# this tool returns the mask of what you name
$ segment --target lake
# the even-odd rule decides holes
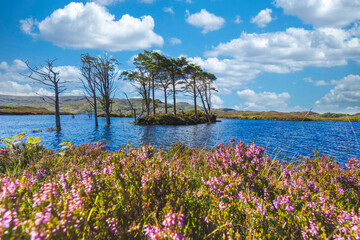
[[[274,155],[280,153],[281,157],[292,160],[297,159],[299,155],[308,156],[313,156],[315,149],[320,152],[332,157],[343,164],[349,157],[360,157],[360,149],[356,135],[360,137],[360,124],[356,122],[351,124],[347,122],[322,122],[318,121],[302,122],[262,120],[220,119],[222,121],[214,124],[204,124],[189,126],[140,126],[132,124],[133,118],[112,118],[112,126],[106,126],[104,117],[99,119],[99,128],[94,128],[94,119],[89,119],[87,115],[76,115],[74,119],[70,116],[61,116],[62,132],[47,131],[47,129],[55,126],[55,116],[0,116],[0,137],[13,136],[24,131],[30,137],[41,137],[45,146],[52,149],[59,149],[62,142],[71,142],[77,145],[83,143],[100,141],[107,144],[109,150],[115,150],[128,143],[137,145],[143,142],[152,144],[156,147],[162,147],[166,148],[177,142],[184,142],[187,146],[206,148],[213,147],[221,142],[228,143],[231,137],[249,144],[256,140],[257,144],[265,147],[268,154]],[[43,130],[33,134],[32,130]]]

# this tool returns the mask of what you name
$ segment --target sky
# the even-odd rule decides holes
[[[49,59],[57,59],[54,63],[62,81],[69,81],[65,95],[82,95],[79,67],[81,53],[88,53],[95,56],[108,54],[120,61],[119,70],[134,69],[131,58],[145,50],[154,50],[175,58],[185,56],[191,61],[217,76],[216,85],[217,90],[212,99],[214,107],[223,107],[241,110],[266,111],[272,110],[286,112],[297,111],[334,112],[354,114],[360,111],[360,0],[226,0],[95,0],[73,2],[61,0],[18,0],[16,1],[0,1],[0,94],[15,95],[51,95],[50,90],[25,77],[27,69],[24,61],[29,61],[31,66],[39,66]],[[130,96],[135,97],[137,91],[128,83],[118,79],[116,97],[124,98],[123,91],[128,92]],[[177,99],[190,102],[191,98],[180,94]],[[155,98],[163,99],[160,90]]]

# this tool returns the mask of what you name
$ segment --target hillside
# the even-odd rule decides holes
[[[315,112],[292,112],[288,113],[273,111],[264,112],[246,111],[239,111],[229,108],[212,109],[218,118],[227,118],[248,119],[271,120],[303,121],[348,121],[347,114],[329,113],[320,114]],[[0,106],[25,107],[42,108],[51,112],[54,111],[53,106],[41,97],[37,96],[20,96],[0,95]],[[85,114],[89,112],[90,108],[89,104],[84,96],[60,96],[60,111],[64,113],[79,114]],[[115,98],[112,108],[112,113],[115,115],[126,115],[131,113],[131,109],[126,99],[121,99]],[[177,102],[177,109],[178,113],[182,111],[187,112],[193,110],[193,105],[185,102]],[[141,98],[132,98],[130,100],[138,115],[141,111]],[[39,110],[22,108],[22,114],[39,114]],[[164,113],[164,103],[158,102],[156,112],[159,113]],[[348,116],[351,121],[360,121],[360,113]],[[168,103],[168,113],[173,113],[173,105]],[[198,110],[202,112],[202,107],[198,105]],[[101,108],[97,113],[102,114]]]
[[[23,106],[44,108],[50,111],[54,109],[52,105],[39,96],[22,96],[0,95],[0,105],[5,106]],[[60,96],[60,111],[65,112],[69,112],[75,114],[83,114],[87,113],[91,109],[85,97],[83,96]],[[127,114],[131,112],[131,109],[126,99],[121,99],[115,98],[112,109],[114,114]],[[192,110],[193,110],[193,105],[185,102],[178,102],[177,105],[177,110],[186,112]],[[132,98],[130,100],[136,110],[137,114],[141,112],[141,99],[137,98]],[[158,105],[157,112],[164,112],[164,103],[160,102]],[[168,112],[172,112],[173,106],[172,104],[168,104]],[[100,115],[102,111],[100,109],[99,113]],[[201,109],[201,107],[198,108]]]

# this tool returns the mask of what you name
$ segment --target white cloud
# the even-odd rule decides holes
[[[275,5],[284,9],[284,13],[289,15],[293,15],[298,17],[305,23],[311,24],[317,27],[342,27],[347,25],[355,21],[360,19],[360,0],[293,0],[275,0]]]
[[[152,16],[144,16],[139,19],[126,14],[122,16],[119,20],[115,20],[115,16],[109,13],[106,8],[93,2],[89,2],[85,4],[72,2],[62,9],[58,9],[39,23],[26,19],[20,21],[22,30],[26,33],[31,35],[36,38],[51,42],[58,46],[66,48],[83,49],[99,49],[114,52],[119,51],[145,49],[155,45],[162,46],[164,41],[162,37],[153,32],[155,24]],[[32,28],[37,27],[39,34],[28,30]]]
[[[218,89],[218,94],[227,95],[232,94],[232,91],[230,89],[226,88],[222,88]]]
[[[305,82],[312,83],[314,82],[311,77],[306,77],[303,79]]]
[[[190,62],[194,63],[211,72],[217,76],[217,85],[221,87],[230,87],[228,86],[237,87],[243,85],[247,83],[252,79],[256,78],[256,75],[260,73],[259,67],[253,69],[254,65],[250,63],[244,62],[239,62],[238,60],[230,59],[225,59],[221,60],[217,58],[209,58],[205,60],[201,58],[197,57],[195,58],[187,58]]]
[[[234,22],[238,24],[242,23],[244,21],[242,21],[240,16],[238,15],[236,15]]]
[[[114,4],[118,2],[122,2],[125,0],[93,0],[93,2],[98,3],[96,4],[107,6],[105,5],[110,5]]]
[[[27,96],[31,95],[35,95],[32,91],[32,87],[28,84],[23,84],[12,81],[2,81],[2,79],[0,79],[0,94],[7,95],[23,95]]]
[[[323,80],[317,80],[319,81],[315,81],[314,85],[317,86],[325,86],[329,85],[329,83]]]
[[[225,43],[221,43],[212,50],[205,53],[207,59],[197,58],[191,59],[219,77],[217,83],[221,86],[240,86],[255,78],[260,72],[286,73],[300,71],[309,66],[316,67],[330,67],[347,65],[347,60],[353,60],[360,63],[360,28],[355,27],[347,30],[330,28],[321,28],[313,30],[307,30],[300,28],[290,28],[285,31],[258,34],[254,33],[251,34],[243,32],[240,37]]]
[[[170,38],[170,44],[173,45],[177,45],[182,44],[182,41],[180,39],[173,37],[174,38]]]
[[[140,0],[141,2],[146,3],[152,3],[156,1],[157,0]]]
[[[187,10],[186,9],[186,13],[187,19],[186,17],[186,22],[199,28],[203,28],[202,33],[205,34],[211,31],[214,31],[219,29],[223,26],[225,22],[224,18],[220,17],[208,12],[206,9],[202,9],[200,12],[192,14]]]
[[[211,103],[213,108],[223,108],[224,106],[223,107],[224,102],[220,97],[214,94],[212,95],[211,96]]]
[[[36,19],[31,18],[27,18],[27,19],[20,20],[20,29],[25,33],[29,35],[33,36],[37,35],[34,32],[34,31],[39,23]]]
[[[332,89],[324,96],[318,101],[316,103],[318,108],[327,111],[332,111],[336,112],[343,109],[352,110],[360,108],[360,75],[349,75],[338,81],[332,81],[330,82],[336,86]]]
[[[163,11],[168,13],[175,14],[174,9],[173,11],[173,7],[165,7],[164,6]]]
[[[305,82],[312,83],[316,86],[326,86],[332,84],[323,80],[320,80],[314,81],[311,77],[307,77],[303,79]]]
[[[26,65],[22,60],[16,59],[11,65],[4,61],[0,63],[0,94],[11,95],[36,96],[34,95],[47,95],[45,96],[53,95],[52,91],[44,89],[44,85],[37,83],[26,76],[28,69]],[[75,94],[78,90],[75,88],[83,87],[79,79],[81,76],[80,70],[74,66],[58,66],[53,69],[60,73],[59,76],[62,82],[70,82],[66,85],[70,90],[62,95],[71,94]]]
[[[247,89],[240,91],[237,92],[238,97],[245,102],[239,106],[238,105],[239,109],[248,110],[269,110],[267,109],[276,110],[282,110],[286,109],[287,105],[286,101],[290,99],[290,97],[289,93],[285,92],[278,94],[273,92],[269,92],[255,93],[253,90]]]
[[[54,70],[59,72],[59,76],[61,80],[62,81],[71,83],[72,87],[77,86],[82,86],[81,83],[80,79],[82,76],[80,71],[79,68],[78,68],[74,66],[58,66],[60,67],[55,67]]]
[[[272,10],[267,8],[263,10],[261,10],[258,14],[258,15],[253,18],[252,18],[251,22],[257,24],[258,26],[263,28],[264,27],[273,20],[271,16]]]

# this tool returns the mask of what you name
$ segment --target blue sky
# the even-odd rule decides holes
[[[218,77],[216,84],[219,91],[213,98],[215,106],[247,110],[305,111],[311,109],[317,112],[338,112],[355,113],[360,112],[360,39],[360,0],[277,0],[271,1],[249,0],[101,0],[73,2],[69,1],[61,1],[20,0],[18,1],[0,1],[0,94],[23,95],[51,94],[48,89],[34,83],[20,74],[27,72],[23,62],[27,60],[34,66],[44,63],[48,59],[58,58],[55,63],[63,80],[70,80],[75,83],[68,86],[68,95],[77,95],[81,93],[79,78],[80,53],[89,53],[93,55],[110,54],[121,62],[120,69],[132,69],[131,58],[146,49],[157,50],[173,57],[185,56]],[[137,95],[128,83],[117,81],[117,97],[122,98],[122,91],[132,92],[131,96]],[[180,100],[191,100],[185,96],[179,96]],[[161,92],[157,92],[157,97],[162,99]]]

